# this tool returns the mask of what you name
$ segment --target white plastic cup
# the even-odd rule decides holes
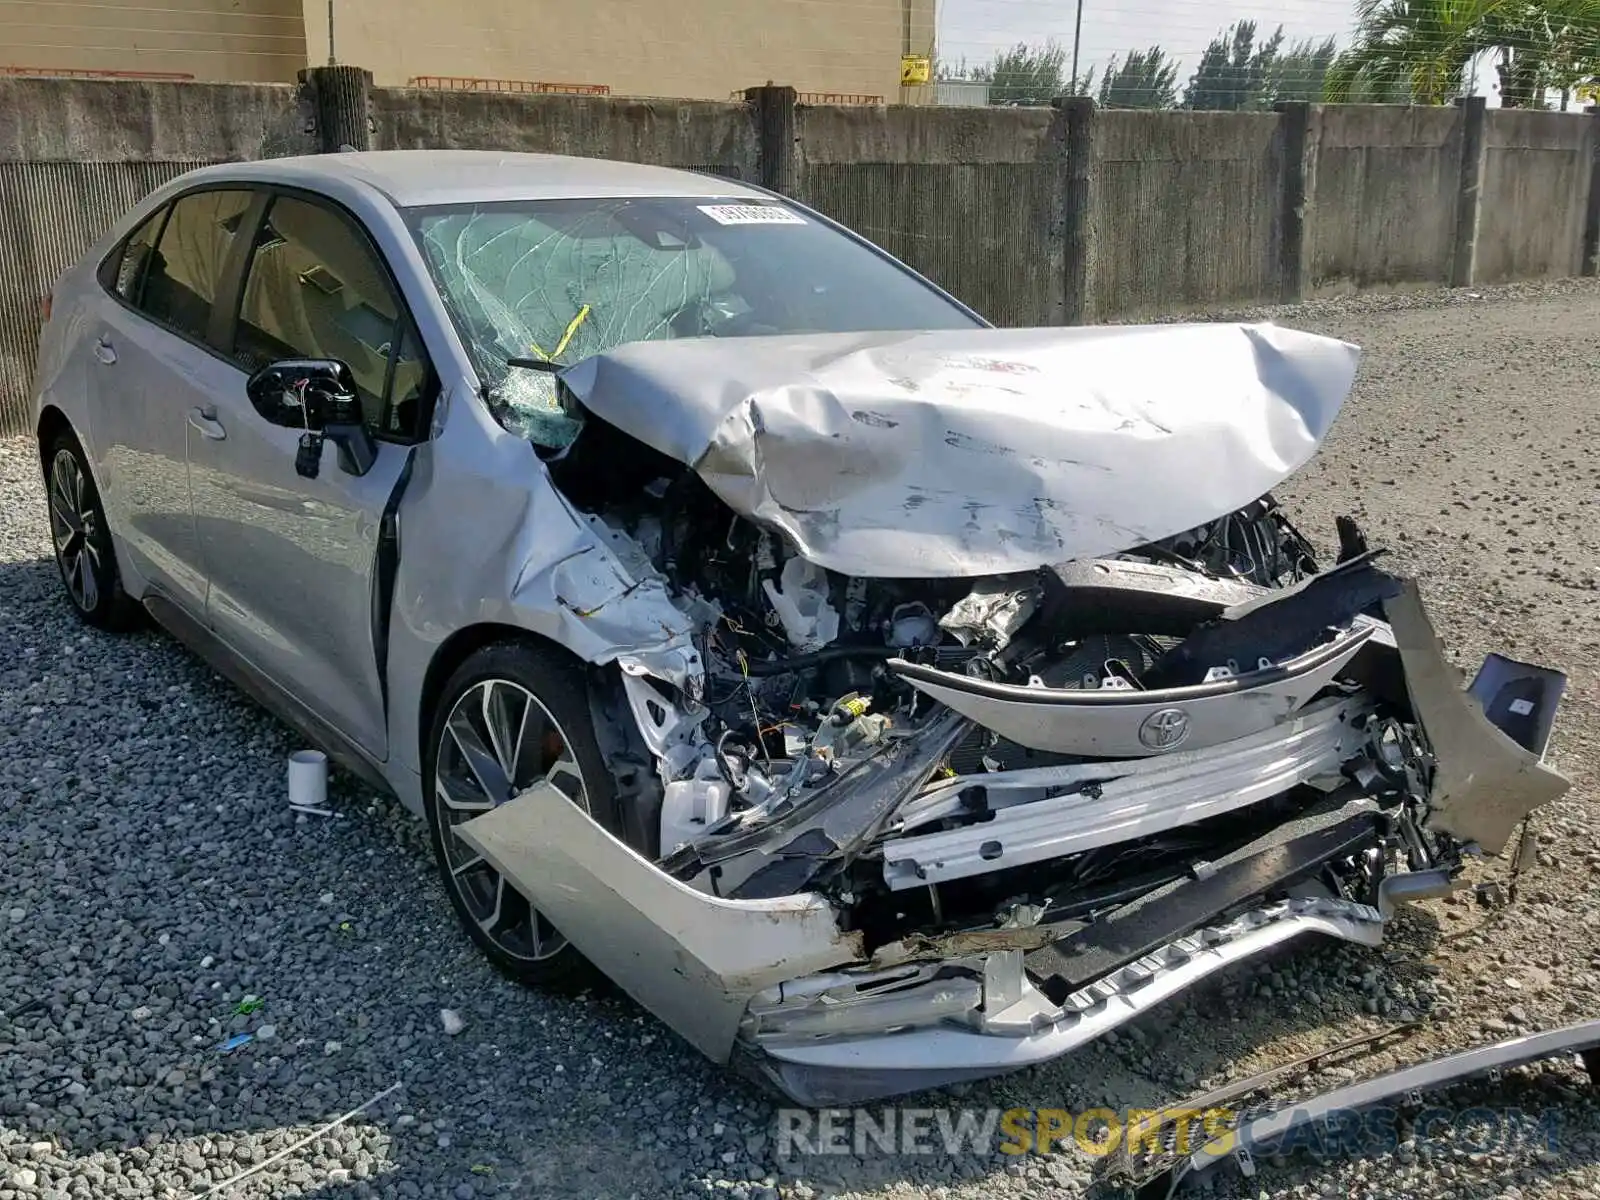
[[[289,754],[287,776],[289,806],[298,809],[321,810],[326,808],[327,795],[328,760],[325,754],[316,750],[300,750]]]

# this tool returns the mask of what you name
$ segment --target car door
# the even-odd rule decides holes
[[[187,416],[237,376],[237,368],[220,352],[214,337],[215,299],[224,283],[237,232],[254,197],[242,188],[208,188],[183,195],[140,224],[100,276],[107,293],[96,309],[85,348],[93,357],[88,398],[93,447],[108,516],[134,571],[200,620],[204,611],[206,577],[193,519],[187,467]]]
[[[230,345],[235,368],[230,384],[216,393],[212,417],[190,428],[189,451],[195,520],[208,578],[206,614],[213,632],[244,659],[377,760],[388,754],[379,629],[385,624],[378,544],[386,510],[405,468],[430,371],[392,277],[369,237],[347,213],[307,193],[273,193],[244,266]],[[255,409],[245,390],[250,373],[274,361],[296,358],[337,359],[350,367],[377,453],[371,469],[358,477],[341,468],[333,445],[325,443],[314,479],[295,469],[300,432],[269,421]]]

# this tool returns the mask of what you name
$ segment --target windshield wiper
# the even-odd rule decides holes
[[[553,374],[558,373],[563,369],[565,364],[560,364],[544,358],[522,357],[510,357],[505,360],[508,367],[538,370]]]

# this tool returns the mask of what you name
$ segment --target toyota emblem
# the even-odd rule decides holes
[[[1166,751],[1176,748],[1187,738],[1189,731],[1189,718],[1181,709],[1163,709],[1150,714],[1142,723],[1138,732],[1139,739],[1146,748],[1155,751]]]

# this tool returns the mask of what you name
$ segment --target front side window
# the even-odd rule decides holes
[[[249,371],[286,358],[335,359],[348,365],[355,379],[367,425],[377,433],[409,434],[426,381],[427,365],[403,315],[401,304],[374,251],[348,219],[327,207],[286,196],[274,198],[258,236],[246,274],[234,344],[234,357]]]
[[[575,434],[575,425],[559,406],[550,374],[507,367],[510,357],[547,358],[565,365],[629,342],[659,339],[837,332],[973,328],[978,322],[931,287],[851,238],[777,203],[680,198],[527,201],[413,209],[408,218],[433,280],[490,393],[491,403],[502,423],[546,445],[561,445]]]
[[[182,196],[175,202],[155,250],[146,267],[137,305],[154,319],[195,340],[206,340],[221,277],[239,222],[254,198],[246,191],[207,190]]]

